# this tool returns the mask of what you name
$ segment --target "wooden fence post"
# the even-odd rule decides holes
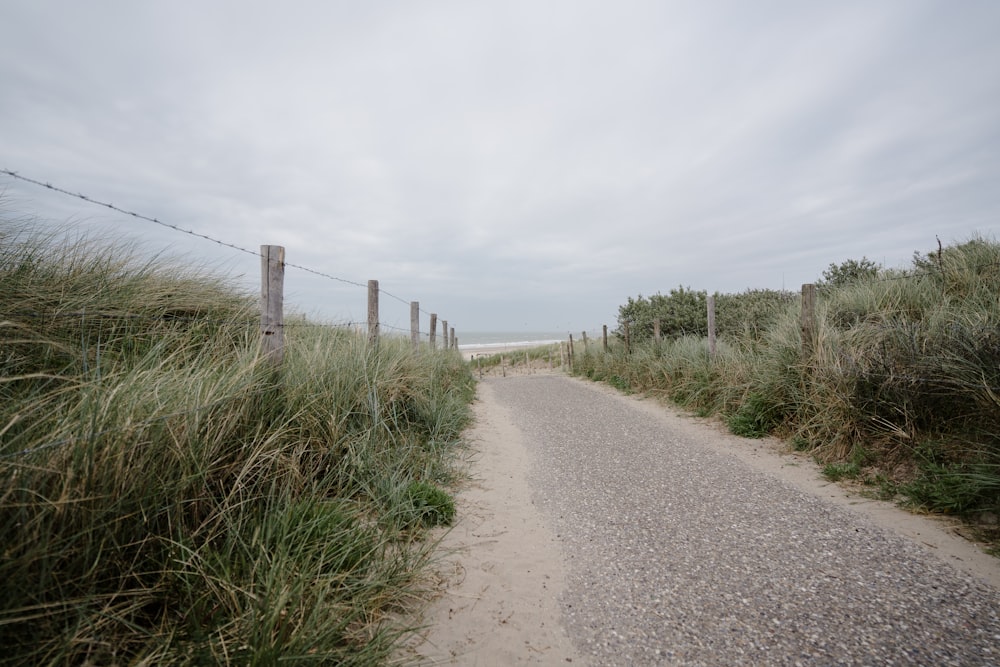
[[[450,331],[450,342],[449,349],[457,349],[457,344],[455,332],[455,328],[451,326]]]
[[[448,324],[447,320],[441,319],[442,331],[442,349],[446,351],[449,349]]]
[[[379,340],[379,284],[377,280],[368,280],[368,340],[369,344],[377,344]]]
[[[568,350],[568,363],[570,372],[572,372],[574,364],[574,348],[573,335],[569,333]]]
[[[410,304],[410,313],[411,341],[415,351],[419,350],[419,302],[413,300]]]
[[[816,293],[815,284],[802,284],[802,293],[801,324],[802,354],[803,358],[808,358],[813,354],[816,342],[817,331],[816,314]]]
[[[588,351],[588,339],[586,331],[582,331],[584,332],[581,332],[582,336],[582,340],[584,349],[584,354],[586,355]]]
[[[430,316],[429,335],[429,339],[430,347],[432,351],[436,349],[436,339],[437,319],[438,317],[436,313],[431,313]]]
[[[283,331],[283,281],[285,249],[281,246],[269,245],[261,245],[261,320],[262,352],[274,366],[280,366],[283,360],[284,335]]]
[[[717,342],[716,344],[715,301],[715,296],[710,294],[707,298],[707,312],[708,332],[709,354],[711,360],[715,360]]]
[[[608,328],[606,324],[603,327],[603,350],[606,354],[609,350],[608,341]]]

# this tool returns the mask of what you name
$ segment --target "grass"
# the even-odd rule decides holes
[[[408,343],[385,340],[375,349],[348,330],[304,325],[288,329],[285,362],[277,371],[262,360],[258,347],[256,299],[205,270],[143,259],[137,249],[39,232],[26,225],[5,224],[0,230],[0,501],[0,639],[6,664],[216,664],[271,665],[283,660],[350,665],[384,664],[408,628],[392,620],[414,600],[432,545],[422,538],[427,526],[447,522],[454,513],[447,491],[475,385],[467,366],[455,352],[413,353]]]
[[[873,479],[883,496],[903,495],[907,502],[927,510],[969,516],[1000,511],[1000,244],[982,237],[945,248],[940,257],[916,259],[914,267],[821,289],[818,307],[818,337],[811,356],[802,356],[798,303],[769,315],[765,326],[747,327],[751,333],[722,336],[713,359],[703,338],[683,337],[634,345],[630,355],[617,340],[610,353],[577,356],[573,372],[626,390],[660,396],[703,416],[717,415],[736,433],[749,437],[772,435],[787,438],[797,450],[810,452],[825,466],[824,473],[831,478]]]
[[[468,362],[472,371],[495,371],[499,369],[513,369],[526,368],[537,362],[552,363],[556,365],[560,364],[560,355],[559,344],[548,344],[531,347],[516,348],[492,354],[480,354]]]

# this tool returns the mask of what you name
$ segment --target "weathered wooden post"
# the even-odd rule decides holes
[[[450,349],[457,349],[457,341],[455,333],[455,328],[451,326],[450,333]]]
[[[429,338],[429,342],[431,350],[436,350],[436,339],[437,319],[438,317],[436,313],[430,313]]]
[[[283,281],[285,248],[281,246],[261,245],[261,321],[262,351],[266,358],[275,366],[280,366],[283,360],[284,335],[283,324]]]
[[[707,298],[707,321],[708,333],[709,353],[710,359],[714,361],[716,354],[716,339],[715,316],[715,296],[710,294]]]
[[[414,351],[418,351],[419,347],[419,302],[413,300],[410,304],[410,317],[411,341]]]
[[[805,360],[811,357],[815,349],[817,333],[816,312],[816,289],[815,284],[802,284],[802,293],[801,322],[802,355]]]
[[[608,341],[608,328],[606,324],[603,327],[603,350],[606,354],[609,350]]]
[[[446,351],[449,349],[448,324],[447,320],[441,319],[442,329],[442,349]]]
[[[588,339],[586,331],[580,333],[582,333],[582,339],[584,350],[584,351],[585,356],[588,350]]]
[[[379,284],[377,280],[368,280],[368,340],[369,344],[378,344],[379,338]]]
[[[573,370],[574,360],[574,348],[573,335],[569,333],[568,350],[568,364],[570,372],[574,371]]]

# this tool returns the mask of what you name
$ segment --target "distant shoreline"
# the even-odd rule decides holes
[[[486,355],[490,355],[508,351],[514,351],[520,349],[526,349],[559,343],[561,340],[553,339],[547,340],[523,341],[500,343],[481,343],[464,345],[460,343],[459,349],[465,359],[470,360],[479,354]]]

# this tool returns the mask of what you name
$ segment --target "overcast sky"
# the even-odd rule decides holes
[[[264,244],[285,245],[288,261],[360,283],[377,278],[384,289],[450,321],[459,330],[579,331],[612,324],[625,298],[684,286],[722,292],[759,288],[792,289],[815,280],[830,263],[865,256],[889,266],[905,266],[914,252],[984,234],[994,238],[1000,217],[1000,6],[998,0],[752,0],[255,1],[172,2],[4,0],[0,15],[0,167],[253,250]],[[144,241],[145,247],[211,263],[258,289],[259,259],[0,175],[1,206],[9,212]],[[366,290],[288,269],[285,304],[325,320],[361,320],[365,315]],[[383,320],[408,327],[408,307],[383,298]]]

